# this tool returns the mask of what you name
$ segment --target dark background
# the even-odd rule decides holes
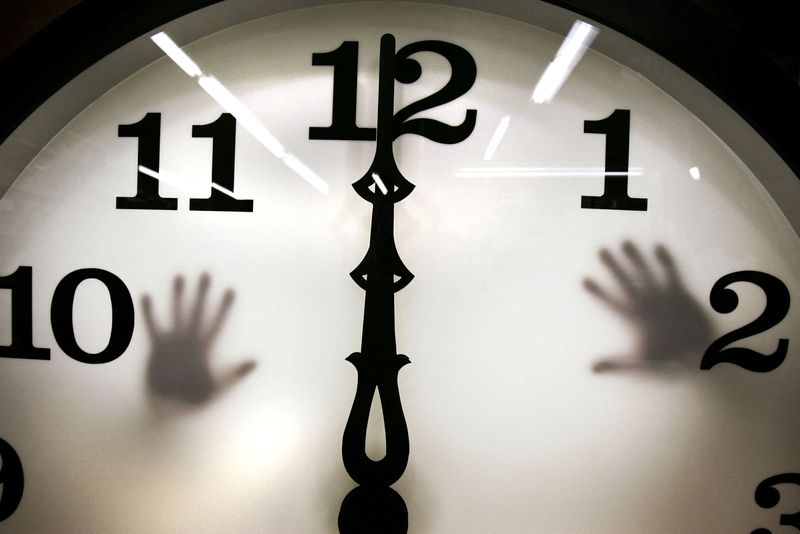
[[[80,0],[0,0],[0,59],[0,63],[15,49],[45,25],[70,8],[79,3]]]
[[[793,15],[792,0],[691,0],[695,5],[713,16],[718,23],[732,32],[736,37],[758,49],[779,69],[796,83],[800,83],[800,32],[797,20]],[[81,0],[0,0],[0,62],[41,28],[72,7],[78,4]],[[646,0],[641,4],[646,6]]]
[[[800,30],[798,30],[798,20],[795,14],[800,5],[796,0],[692,0],[694,4],[710,14],[722,25],[726,26],[735,36],[743,41],[748,41],[797,84],[800,84]]]
[[[794,14],[798,0],[547,0],[577,13],[582,13],[631,37],[675,64],[702,83],[750,124],[800,177],[800,47]],[[0,88],[0,142],[4,141],[26,117],[63,85],[111,51],[160,25],[217,0],[0,0],[0,71],[3,77]]]

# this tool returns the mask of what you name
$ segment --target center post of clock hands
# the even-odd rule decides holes
[[[381,37],[378,89],[378,115],[375,133],[376,147],[374,158],[368,170],[353,186],[358,195],[372,204],[369,247],[363,259],[349,275],[365,292],[361,350],[350,355],[347,360],[355,366],[358,376],[355,396],[343,434],[342,453],[345,470],[359,485],[344,498],[339,515],[340,532],[407,532],[407,509],[401,496],[390,487],[404,474],[409,455],[409,437],[398,385],[398,371],[411,361],[397,351],[395,329],[394,293],[404,288],[414,277],[399,257],[394,240],[394,205],[409,195],[415,186],[402,175],[397,166],[392,148],[394,140],[406,133],[414,133],[438,142],[452,144],[465,139],[474,130],[476,110],[468,110],[463,124],[453,126],[431,119],[410,119],[414,114],[451,101],[464,93],[475,83],[476,63],[467,51],[453,44],[440,41],[419,41],[406,46],[396,53],[394,35],[386,34]],[[451,79],[441,90],[394,113],[394,82],[413,83],[421,74],[420,64],[408,56],[425,51],[439,54],[450,62],[452,69]],[[379,460],[370,459],[365,450],[369,416],[375,392],[380,396],[386,442],[385,456]]]

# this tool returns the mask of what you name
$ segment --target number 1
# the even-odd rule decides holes
[[[143,172],[143,168],[148,170],[152,173],[158,173],[160,168],[160,147],[161,113],[147,113],[143,119],[134,124],[118,125],[118,137],[138,137],[137,165],[137,191],[134,197],[116,197],[116,209],[177,210],[177,198],[164,198],[159,195],[159,181]]]
[[[32,340],[32,268],[28,266],[21,266],[11,275],[0,277],[0,288],[11,290],[11,344],[4,346],[0,346],[0,357],[41,360],[50,360],[50,349],[35,347]]]
[[[629,198],[627,190],[628,178],[630,123],[630,110],[616,109],[611,115],[602,120],[590,121],[584,121],[584,133],[598,133],[606,135],[605,158],[605,174],[604,190],[602,196],[581,196],[581,207],[587,209],[609,209],[639,211],[647,211],[647,198]]]
[[[312,66],[334,66],[332,117],[331,125],[327,127],[309,127],[309,139],[369,140],[376,140],[376,129],[359,127],[356,124],[357,72],[358,64],[358,41],[345,41],[336,49],[329,52],[312,54]]]
[[[206,199],[190,198],[190,210],[199,211],[253,212],[253,201],[249,199],[237,199],[232,196],[234,185],[234,172],[236,121],[230,113],[222,113],[216,121],[203,125],[194,125],[192,129],[192,137],[212,138],[212,188],[210,196]]]

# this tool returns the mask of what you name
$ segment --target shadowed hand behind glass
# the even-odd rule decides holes
[[[638,341],[638,352],[629,356],[606,358],[596,361],[592,367],[595,372],[624,369],[662,369],[677,364],[699,369],[700,360],[712,337],[712,328],[709,320],[697,301],[687,290],[682,281],[672,257],[664,247],[659,245],[655,249],[655,258],[664,276],[657,276],[635,245],[626,241],[622,247],[626,267],[607,249],[600,250],[600,259],[610,272],[622,291],[620,296],[613,296],[592,279],[588,278],[583,281],[586,290],[630,322],[637,329]]]
[[[210,277],[204,273],[199,281],[198,292],[187,318],[183,303],[184,279],[178,275],[173,282],[172,329],[162,329],[155,323],[150,296],[146,294],[142,300],[145,322],[151,341],[151,351],[147,367],[147,385],[150,391],[160,396],[196,405],[204,404],[240,380],[254,369],[256,362],[246,361],[236,365],[232,368],[215,376],[211,371],[209,359],[211,347],[227,316],[235,295],[231,289],[226,291],[218,308],[209,321],[204,320]]]

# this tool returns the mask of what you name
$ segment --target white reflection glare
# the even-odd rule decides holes
[[[507,115],[502,118],[499,123],[486,149],[483,159],[487,161],[491,159],[508,129],[510,121],[510,116]]]
[[[382,194],[386,195],[388,192],[388,190],[383,182],[377,173],[372,173],[371,176],[373,179],[376,185],[381,192]]]
[[[199,194],[203,194],[203,188],[190,180],[180,175],[165,170],[155,171],[140,164],[138,171],[176,189],[192,195]],[[218,190],[223,193],[232,198],[237,198],[232,191],[212,181],[211,187]]]
[[[228,89],[212,76],[201,76],[198,81],[199,85],[222,107],[234,116],[240,124],[276,157],[282,158],[285,153],[285,149],[281,144],[241,101],[236,98]]]
[[[290,410],[281,413],[275,408],[257,417],[251,417],[250,424],[231,426],[226,435],[230,437],[231,454],[226,455],[229,465],[243,482],[261,484],[266,480],[274,479],[276,475],[290,463],[296,460],[298,443],[301,437],[301,430],[298,424],[298,416]]]
[[[161,32],[151,37],[152,41],[186,73],[196,79],[203,90],[207,93],[224,109],[233,115],[239,124],[276,157],[313,187],[325,195],[329,193],[329,185],[316,173],[296,157],[285,150],[283,146],[258,118],[251,112],[249,108],[236,97],[220,82],[212,76],[203,74],[195,62],[177,46],[166,33]]]
[[[329,190],[329,185],[322,178],[295,156],[289,153],[284,153],[281,159],[284,164],[291,169],[310,184],[313,187],[323,194],[328,194]]]
[[[698,167],[694,166],[689,169],[689,173],[691,177],[695,180],[700,180],[701,177],[700,172]]]
[[[461,168],[455,173],[455,177],[462,178],[524,178],[547,177],[556,177],[605,176],[641,176],[644,172],[642,167],[632,167],[628,171],[608,172],[602,167],[483,167],[475,167],[473,168]]]
[[[139,165],[138,167],[138,171],[176,189],[188,194],[194,195],[199,193],[199,188],[189,180],[184,177],[165,170],[156,171],[145,166]],[[212,186],[217,185],[212,183]],[[227,193],[233,195],[226,191],[224,191]]]
[[[198,77],[202,75],[202,71],[196,63],[175,44],[167,34],[162,31],[157,34],[152,36],[151,40],[188,75],[192,77]]]
[[[212,188],[218,190],[223,193],[230,197],[235,198],[233,192],[230,190],[214,182],[212,182],[211,185]]]
[[[550,102],[555,96],[580,60],[597,33],[597,29],[588,23],[576,21],[558,51],[554,60],[550,63],[538,82],[531,96],[535,103],[543,103]]]

